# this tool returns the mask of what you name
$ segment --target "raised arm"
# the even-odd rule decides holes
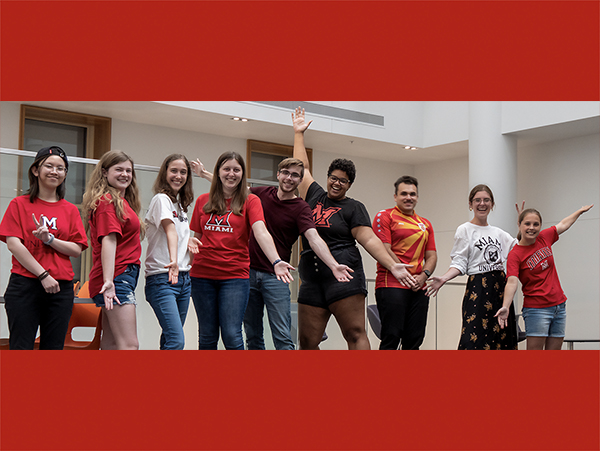
[[[590,210],[593,206],[593,204],[591,205],[584,206],[572,214],[560,221],[556,226],[557,233],[560,235],[569,229],[576,221],[582,214]]]
[[[332,255],[327,245],[317,232],[315,228],[309,228],[304,234],[308,241],[312,249],[321,260],[329,267],[336,278],[340,282],[347,282],[354,277],[350,276],[350,272],[354,272],[348,265],[339,264]]]
[[[305,113],[304,109],[297,107],[295,111],[292,113],[292,117],[294,133],[294,144],[293,157],[299,159],[303,162],[305,170],[303,179],[298,188],[300,197],[305,198],[309,187],[313,183],[314,179],[309,168],[309,161],[304,142],[304,133],[313,121],[305,122]]]
[[[252,226],[252,230],[256,239],[263,252],[270,262],[275,264],[273,265],[275,273],[278,279],[286,283],[290,283],[294,280],[290,272],[295,268],[288,263],[281,260],[279,256],[271,235],[268,231],[264,222],[262,221],[256,221]]]
[[[213,174],[206,170],[202,162],[197,158],[196,160],[190,160],[190,165],[194,173],[200,177],[205,179],[210,182],[212,182],[213,176]]]
[[[395,262],[387,251],[382,242],[375,234],[371,228],[366,226],[359,226],[352,229],[352,233],[354,237],[365,249],[365,250],[383,266],[391,272],[402,285],[410,288],[415,287],[417,283],[414,277],[410,274],[406,268],[413,266]]]
[[[495,317],[498,317],[498,321],[501,329],[507,326],[507,321],[509,314],[509,308],[512,302],[515,294],[518,287],[518,278],[515,276],[509,276],[504,290],[503,301],[503,306],[499,309],[495,315]]]

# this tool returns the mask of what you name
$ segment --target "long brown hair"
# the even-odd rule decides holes
[[[173,203],[176,203],[179,197],[179,203],[183,211],[187,212],[189,205],[194,201],[192,174],[190,163],[184,155],[180,154],[173,154],[166,157],[161,166],[157,177],[154,183],[153,188],[154,194],[162,193],[167,195]],[[180,188],[178,192],[175,193],[167,181],[167,173],[169,165],[174,161],[181,160],[185,163],[187,170],[187,175],[185,184]]]
[[[535,209],[531,208],[530,208],[523,210],[520,214],[518,220],[518,225],[520,226],[525,217],[529,214],[535,214],[539,217],[540,223],[541,226],[542,222],[542,217],[539,211]],[[522,235],[521,237],[521,232],[519,231],[517,236],[517,240],[521,241]]]
[[[130,184],[127,188],[124,197],[127,201],[134,212],[139,216],[141,209],[141,202],[136,177],[133,160],[128,155],[121,151],[116,150],[112,150],[103,155],[93,171],[87,184],[83,198],[82,209],[82,214],[86,228],[89,232],[89,220],[91,215],[96,209],[101,198],[107,194],[111,194],[111,202],[115,207],[117,218],[122,222],[126,220],[124,205],[119,190],[109,185],[106,178],[103,174],[103,170],[108,171],[109,168],[123,162],[127,161],[131,162],[132,168],[132,179]],[[144,222],[140,221],[142,237],[144,229]]]
[[[227,161],[234,160],[238,162],[242,169],[242,178],[235,190],[232,197],[230,207],[232,212],[237,215],[241,215],[245,202],[248,196],[248,191],[246,177],[246,169],[243,157],[239,154],[235,152],[226,152],[219,157],[215,165],[208,202],[203,206],[203,211],[208,214],[214,213],[221,215],[227,213],[226,201],[222,183],[219,175],[220,169]]]

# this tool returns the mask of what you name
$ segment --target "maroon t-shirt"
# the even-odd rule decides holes
[[[288,263],[291,256],[291,249],[300,234],[304,234],[309,228],[315,228],[310,207],[304,200],[298,197],[288,200],[281,201],[277,195],[278,187],[253,187],[250,191],[261,199],[267,228],[273,239],[280,258]],[[249,247],[250,255],[250,267],[256,270],[270,273],[274,273],[273,266],[262,251],[253,234],[251,234]]]

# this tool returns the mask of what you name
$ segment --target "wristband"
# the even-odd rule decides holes
[[[53,234],[51,233],[49,233],[49,237],[50,237],[48,241],[42,243],[46,244],[44,245],[49,245],[53,242],[55,238]]]
[[[431,276],[431,272],[430,271],[425,269],[424,271],[423,269],[423,273],[425,273],[428,278]]]
[[[279,257],[278,259],[274,261],[272,265],[273,265],[274,268],[278,263],[282,261]]]
[[[46,270],[39,275],[38,274],[38,279],[41,281],[45,279],[45,278],[49,276],[49,272],[50,271]]]

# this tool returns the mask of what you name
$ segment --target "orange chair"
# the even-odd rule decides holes
[[[84,304],[74,303],[73,309],[65,341],[64,350],[98,350],[100,347],[100,343],[102,327],[102,320],[101,309],[94,304]],[[95,333],[92,341],[82,341],[74,340],[72,336],[72,330],[77,327],[95,327]]]
[[[75,296],[79,298],[88,298],[90,297],[89,286],[89,281],[86,281],[80,288],[78,292],[76,292]]]

